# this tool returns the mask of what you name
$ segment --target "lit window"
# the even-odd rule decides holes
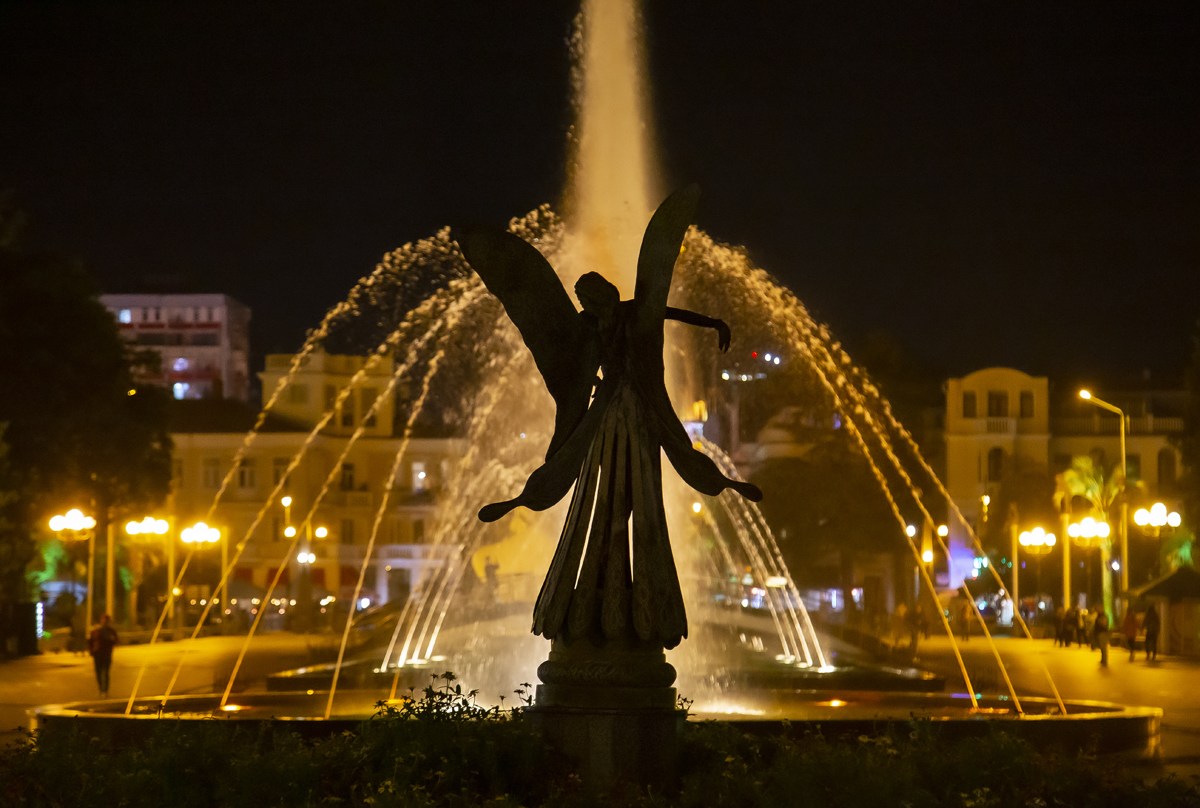
[[[190,387],[190,384],[181,382],[173,384],[173,395],[175,399],[180,400],[187,398]]]
[[[129,309],[121,309],[118,314],[118,322],[127,324],[132,322],[132,311]]]
[[[412,489],[414,493],[418,493],[423,492],[426,488],[426,480],[427,476],[424,462],[417,461],[412,463],[411,469],[412,471]]]

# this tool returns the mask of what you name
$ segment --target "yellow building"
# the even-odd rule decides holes
[[[245,537],[249,539],[233,577],[264,588],[281,565],[287,567],[284,580],[296,580],[299,572],[297,553],[286,553],[291,541],[285,534],[289,525],[301,527],[354,430],[383,391],[394,370],[391,358],[373,366],[314,439],[298,467],[287,475],[288,464],[303,446],[310,432],[364,363],[364,358],[316,353],[306,359],[235,471],[209,524],[218,528],[231,549]],[[311,520],[311,534],[302,533],[299,552],[310,552],[316,557],[310,566],[313,584],[340,598],[351,596],[401,438],[393,434],[393,400],[381,400],[377,413],[332,479]],[[448,553],[459,553],[458,545],[435,548],[429,543],[437,499],[464,448],[462,441],[450,439],[414,439],[409,442],[376,539],[375,551],[366,575],[364,596],[374,604],[407,594],[434,567],[442,565]],[[173,415],[174,491],[167,505],[175,526],[173,533],[205,517],[256,414],[235,401],[176,401]],[[267,397],[291,364],[292,355],[270,355],[260,376]],[[256,529],[252,524],[269,497],[271,501]],[[292,499],[289,508],[281,504],[284,495]],[[273,489],[287,477],[280,491],[272,496]],[[205,551],[219,554],[219,545]]]
[[[946,446],[946,486],[954,501],[974,527],[979,525],[985,495],[995,499],[1003,476],[1015,467],[1055,474],[1069,467],[1073,457],[1084,455],[1102,457],[1109,464],[1119,461],[1119,418],[1078,398],[1078,390],[1063,390],[1055,399],[1052,414],[1050,384],[1046,377],[1034,377],[1012,368],[985,368],[946,382],[945,438]],[[1181,460],[1169,438],[1183,429],[1182,408],[1186,394],[1181,391],[1096,391],[1127,414],[1126,456],[1130,481],[1139,479],[1150,497],[1171,498]],[[973,571],[975,553],[962,525],[950,519],[950,586],[956,586]],[[989,518],[1005,518],[1003,514],[989,514]]]

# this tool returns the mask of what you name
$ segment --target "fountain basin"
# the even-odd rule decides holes
[[[1026,714],[1017,715],[1012,701],[999,695],[978,698],[979,709],[973,709],[966,694],[905,693],[813,690],[759,690],[694,705],[690,721],[720,720],[750,734],[801,734],[818,730],[828,738],[876,734],[891,725],[902,725],[914,720],[929,720],[943,739],[951,740],[982,735],[994,729],[1010,732],[1043,749],[1059,749],[1068,753],[1089,749],[1103,754],[1122,753],[1149,758],[1157,753],[1162,712],[1159,708],[1122,706],[1104,702],[1074,700],[1066,702],[1067,715],[1060,714],[1055,700],[1031,697],[1020,699]],[[217,720],[230,721],[251,728],[272,723],[311,739],[353,729],[375,712],[380,693],[352,690],[337,696],[333,718],[323,719],[327,692],[237,693],[222,710],[218,694],[138,698],[129,716],[125,715],[126,700],[105,700],[41,706],[31,711],[32,727],[48,734],[78,729],[115,747],[149,741],[162,719],[173,719],[183,724]]]

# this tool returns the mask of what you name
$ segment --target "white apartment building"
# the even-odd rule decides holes
[[[160,372],[138,378],[142,382],[167,387],[175,399],[229,398],[246,401],[249,394],[249,326],[251,311],[247,306],[224,294],[107,294],[100,297],[101,302],[113,314],[125,339],[136,348],[156,351],[162,358]]]

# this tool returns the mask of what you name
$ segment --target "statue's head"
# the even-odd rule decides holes
[[[620,294],[617,288],[597,272],[588,272],[580,277],[575,286],[576,295],[581,305],[585,311],[598,316],[611,314],[620,300]]]

